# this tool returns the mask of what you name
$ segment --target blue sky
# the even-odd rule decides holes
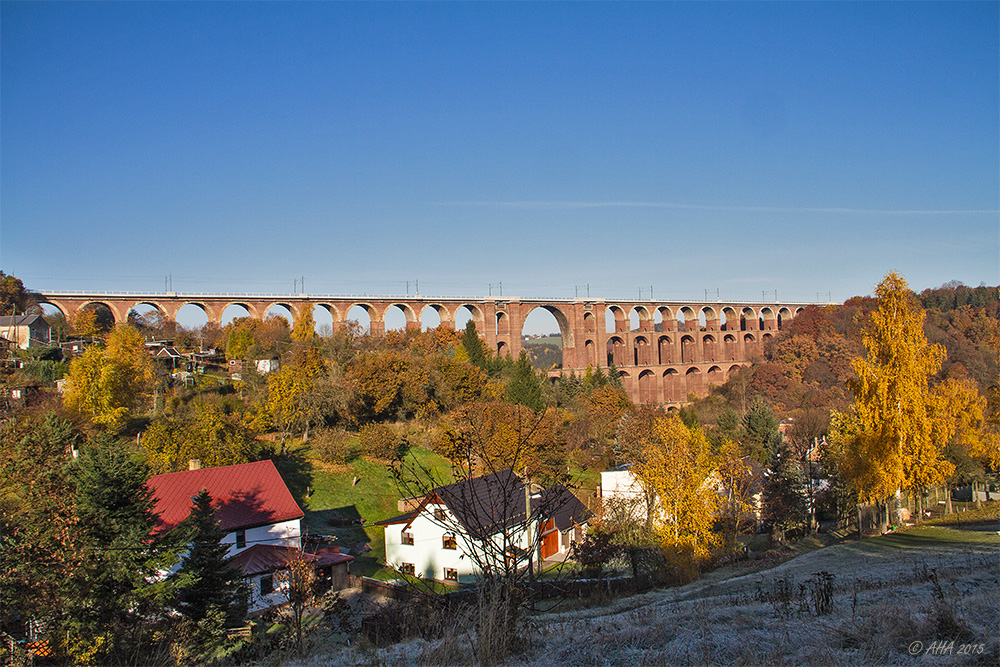
[[[36,289],[162,290],[168,274],[176,291],[290,292],[300,276],[311,294],[401,294],[416,281],[427,295],[485,295],[502,281],[505,296],[572,297],[589,287],[592,296],[617,297],[701,298],[707,289],[725,299],[754,299],[766,292],[788,301],[868,294],[887,271],[899,270],[917,290],[957,279],[971,285],[1000,283],[1000,17],[997,3],[48,3],[2,2],[0,16],[0,267]]]

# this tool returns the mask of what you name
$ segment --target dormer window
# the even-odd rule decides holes
[[[246,530],[238,530],[236,533],[236,545],[237,549],[244,549],[246,546]]]
[[[434,521],[444,521],[446,517],[446,510],[443,508],[434,508]]]

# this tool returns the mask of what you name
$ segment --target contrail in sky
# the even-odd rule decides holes
[[[575,209],[598,208],[651,208],[742,212],[787,213],[839,213],[901,215],[982,214],[999,214],[999,209],[953,209],[949,210],[931,209],[872,209],[841,207],[795,207],[761,206],[705,205],[671,202],[615,201],[600,202],[573,201],[459,201],[438,203],[443,206],[495,208]]]

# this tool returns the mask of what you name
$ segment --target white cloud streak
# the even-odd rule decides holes
[[[672,202],[615,201],[456,201],[437,203],[442,206],[481,208],[513,208],[546,210],[569,209],[622,208],[647,208],[736,212],[769,213],[827,213],[850,214],[914,215],[965,215],[1000,214],[1000,209],[875,209],[840,207],[790,207],[770,206],[706,205]]]

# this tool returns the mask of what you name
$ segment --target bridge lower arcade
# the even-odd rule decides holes
[[[467,298],[410,296],[402,297],[356,297],[305,295],[254,295],[45,292],[35,294],[37,301],[59,309],[69,320],[83,308],[105,306],[117,322],[125,321],[132,310],[140,306],[155,307],[165,319],[176,320],[179,309],[190,304],[203,310],[209,322],[221,325],[223,312],[231,306],[240,306],[252,317],[261,318],[275,305],[287,309],[294,321],[305,308],[321,308],[329,312],[335,330],[348,325],[348,312],[357,307],[368,313],[372,335],[384,334],[386,313],[395,308],[403,313],[407,328],[421,328],[421,314],[429,307],[437,313],[442,326],[455,328],[458,311],[465,307],[489,348],[502,355],[518,356],[522,347],[522,333],[526,317],[538,307],[552,314],[562,335],[562,369],[550,371],[550,376],[572,372],[582,374],[589,368],[608,368],[613,362],[633,402],[666,404],[684,402],[689,394],[706,395],[710,385],[719,385],[762,353],[764,343],[810,304],[797,303],[566,299],[524,299],[512,297]]]

